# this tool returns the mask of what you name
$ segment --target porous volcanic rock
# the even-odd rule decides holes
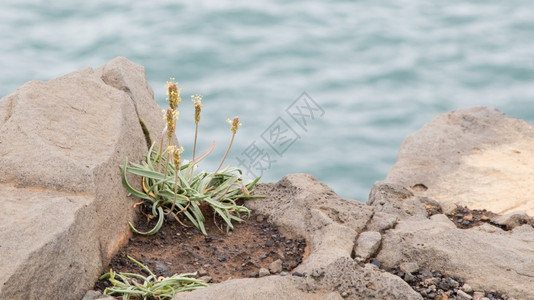
[[[96,71],[89,67],[46,82],[30,81],[0,101],[0,192],[3,196],[0,200],[0,299],[58,299],[81,299],[100,274],[120,245],[124,243],[130,233],[127,223],[133,219],[132,201],[122,186],[119,165],[123,164],[126,157],[133,161],[140,161],[148,149],[140,119],[145,119],[146,128],[157,136],[164,126],[163,120],[155,121],[161,115],[145,77],[144,68],[122,58],[116,58]]]

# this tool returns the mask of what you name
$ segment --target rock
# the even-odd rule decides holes
[[[175,296],[172,300],[191,299],[343,299],[423,299],[420,295],[413,291],[408,284],[395,275],[372,268],[363,268],[349,258],[340,258],[321,270],[325,276],[314,277],[280,276],[270,276],[257,279],[240,279],[232,280],[188,293],[182,293]]]
[[[82,299],[83,300],[114,300],[115,298],[111,296],[107,295],[102,295],[101,292],[93,290],[88,290],[90,291],[87,291]]]
[[[531,218],[523,211],[513,211],[515,212],[511,212],[504,215],[494,216],[496,217],[491,218],[491,222],[502,226],[506,226],[507,229],[512,229],[516,227],[520,226],[529,222]]]
[[[465,292],[461,290],[458,290],[457,293],[458,299],[461,300],[471,300],[472,298],[472,296],[471,296]]]
[[[0,239],[3,245],[0,249],[0,299],[13,299],[54,298],[66,291],[65,299],[80,299],[93,284],[119,247],[127,241],[130,233],[127,223],[133,220],[133,201],[122,186],[119,166],[123,164],[125,158],[139,162],[147,152],[147,144],[135,106],[150,102],[140,114],[159,116],[160,110],[151,97],[137,97],[142,93],[152,95],[141,67],[121,57],[108,63],[115,69],[122,69],[127,79],[122,90],[108,84],[104,81],[106,65],[100,71],[87,68],[46,82],[30,81],[0,101],[0,192],[3,196],[0,200]],[[150,132],[160,132],[164,125],[163,119],[145,124]],[[41,281],[46,277],[47,284],[27,284]],[[138,91],[130,94],[125,92],[126,88]]]
[[[474,292],[472,298],[474,300],[482,300],[486,297],[484,297],[484,292]]]
[[[355,254],[365,260],[366,260],[375,254],[378,249],[380,245],[381,240],[381,236],[379,232],[367,231],[361,233],[358,238],[354,247]]]
[[[362,231],[373,214],[372,208],[356,201],[343,199],[338,196],[327,186],[308,174],[292,174],[284,176],[277,184],[259,184],[255,189],[255,193],[261,195],[269,195],[263,199],[253,199],[247,200],[247,206],[258,214],[262,214],[278,226],[280,231],[287,236],[291,235],[305,238],[310,248],[310,255],[297,267],[296,271],[309,273],[313,270],[326,266],[342,256],[350,259],[357,233]]]
[[[462,290],[467,293],[471,293],[473,292],[473,288],[468,284],[464,284],[462,287]]]
[[[168,265],[164,262],[160,261],[156,261],[153,270],[156,274],[159,274],[166,277],[171,275],[173,275],[168,273],[169,271]]]
[[[258,274],[259,277],[264,277],[270,275],[270,273],[268,269],[264,268],[260,268]]]
[[[344,258],[340,258],[324,269],[325,275],[323,278],[317,279],[313,285],[322,289],[343,292],[347,292],[351,295],[347,299],[423,299],[420,295],[413,291],[409,285],[397,276],[391,274],[377,269],[376,266],[362,267],[352,260]]]
[[[476,230],[489,233],[495,233],[499,234],[500,233],[504,234],[504,230],[498,227],[491,225],[487,223],[485,223],[481,225],[476,227],[473,227],[473,230]]]
[[[530,215],[534,214],[534,207],[531,203],[531,196],[534,192],[534,172],[534,128],[524,121],[512,118],[495,109],[484,107],[464,108],[440,115],[413,134],[406,138],[399,152],[398,160],[388,175],[386,181],[405,187],[423,186],[426,188],[412,189],[415,196],[428,197],[441,203],[445,202],[467,206],[471,209],[485,209],[501,214],[520,209]]]
[[[342,299],[337,292],[325,291],[316,291],[312,290],[308,291],[304,289],[306,285],[304,278],[291,276],[269,276],[256,279],[251,278],[230,280],[204,288],[189,292],[179,293],[172,300],[202,300],[233,299],[237,300],[260,299],[308,299],[312,300],[333,299]]]
[[[271,274],[273,274],[280,273],[282,270],[282,260],[278,259],[278,260],[272,262],[269,266],[269,270]]]
[[[209,275],[208,274],[208,272],[203,268],[202,268],[198,270],[197,275],[202,277],[203,276]]]
[[[457,208],[457,205],[453,203],[449,202],[442,202],[440,203],[441,209],[443,214],[449,215],[453,213]]]
[[[384,268],[388,269],[405,262],[415,261],[419,266],[425,266],[464,280],[475,290],[499,290],[510,296],[520,298],[531,293],[531,288],[534,284],[534,260],[532,260],[532,246],[534,242],[534,236],[531,231],[507,232],[502,234],[490,233],[474,229],[463,229],[453,228],[440,218],[428,219],[414,217],[400,221],[394,229],[388,230],[382,237],[382,247],[377,257],[382,263]],[[499,274],[499,276],[491,276],[487,274]]]
[[[394,215],[378,211],[374,213],[371,220],[369,224],[367,225],[366,230],[371,231],[381,232],[381,233],[389,229],[394,228],[397,223],[398,219],[398,217]]]
[[[411,274],[419,270],[419,267],[417,263],[415,262],[404,262],[399,265],[399,268],[402,272]]]
[[[108,85],[126,93],[134,106],[140,122],[142,122],[148,131],[148,136],[144,137],[148,147],[152,146],[149,142],[158,142],[161,138],[162,132],[165,125],[162,121],[161,107],[154,100],[154,93],[147,80],[144,67],[136,64],[124,57],[117,57],[104,65],[96,69],[95,72]]]
[[[209,276],[205,275],[207,276],[202,276],[198,278],[200,280],[206,283],[210,283],[212,281],[212,277],[210,276]]]
[[[412,191],[400,185],[394,183],[379,181],[374,184],[371,190],[367,204],[373,207],[375,212],[381,212],[391,214],[403,219],[407,218],[414,215],[426,216],[427,212],[424,206],[419,199],[415,197]]]

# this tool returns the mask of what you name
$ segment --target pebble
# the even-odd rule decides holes
[[[210,276],[201,276],[203,277],[199,277],[198,279],[206,283],[208,283],[212,281],[212,277]]]
[[[264,268],[260,268],[258,274],[259,277],[264,277],[270,275],[270,273],[268,269]]]
[[[424,269],[419,272],[420,273],[418,277],[423,280],[428,278],[432,278],[433,276],[433,275],[428,269]]]
[[[303,273],[298,272],[294,272],[293,271],[292,276],[304,277],[306,275]]]
[[[249,278],[253,278],[258,277],[258,273],[253,271],[254,272],[250,272],[248,276]]]
[[[198,276],[200,276],[200,277],[208,275],[208,273],[204,268],[200,268],[202,269],[198,270]]]
[[[472,298],[472,296],[471,296],[465,292],[461,290],[458,290],[457,293],[458,299],[461,300],[471,300]]]
[[[466,284],[465,283],[462,287],[462,290],[467,293],[472,293],[473,291],[472,287],[470,285]]]
[[[86,292],[86,293],[82,299],[83,300],[114,300],[115,298],[111,296],[107,295],[103,295],[98,291],[90,290]]]
[[[417,271],[418,271],[419,267],[417,263],[415,262],[404,262],[399,265],[399,269],[405,273],[413,273]]]
[[[379,260],[375,258],[373,258],[370,263],[376,265],[379,269],[381,266],[381,264]]]
[[[278,274],[281,276],[288,276],[289,275],[288,272],[283,271]]]
[[[161,274],[166,277],[169,270],[168,267],[166,263],[160,261],[156,261],[155,263],[155,267],[153,269],[156,273]]]
[[[259,223],[262,223],[264,221],[264,217],[263,215],[259,215],[256,217],[256,221]]]
[[[411,283],[415,282],[416,278],[417,280],[416,276],[413,275],[409,273],[405,273],[403,278],[407,283]]]
[[[427,269],[422,269],[413,273],[408,273],[404,266],[402,271],[399,266],[396,266],[389,272],[402,278],[418,293],[425,299],[448,300],[497,300],[510,299],[499,295],[494,295],[490,293],[486,294],[481,291],[473,292],[473,288],[469,284],[465,284],[450,277],[445,277],[440,271],[431,271]],[[368,263],[364,266],[366,267],[370,266],[377,267]]]
[[[282,271],[282,262],[279,258],[278,260],[274,261],[269,265],[269,269],[270,273],[274,274],[279,273]]]

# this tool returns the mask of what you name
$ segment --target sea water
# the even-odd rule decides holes
[[[204,96],[199,138],[199,152],[216,142],[216,149],[200,166],[205,169],[216,169],[232,135],[225,119],[239,116],[242,123],[227,162],[242,168],[248,177],[261,176],[264,182],[279,180],[286,173],[308,172],[329,185],[342,197],[366,201],[373,182],[384,179],[393,164],[403,140],[437,115],[454,109],[481,105],[495,107],[512,116],[533,122],[534,115],[534,1],[524,0],[495,1],[426,1],[408,0],[364,1],[131,1],[3,0],[0,6],[0,97],[8,95],[25,82],[32,80],[47,80],[88,66],[97,67],[117,56],[124,56],[144,67],[158,103],[165,107],[165,81],[174,76],[183,90],[177,131],[187,155],[191,153],[194,127],[190,95],[200,93]]]

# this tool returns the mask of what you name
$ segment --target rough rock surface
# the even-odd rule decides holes
[[[328,299],[421,299],[420,295],[413,291],[408,284],[398,277],[383,271],[370,264],[364,267],[357,263],[351,256],[357,235],[365,230],[367,223],[372,223],[373,215],[372,208],[356,201],[343,199],[336,195],[332,190],[309,174],[289,174],[274,184],[260,184],[256,189],[257,194],[267,195],[265,199],[248,200],[246,205],[258,213],[267,216],[269,220],[279,226],[280,232],[305,238],[309,246],[309,254],[294,271],[304,275],[304,277],[290,276],[271,276],[252,281],[248,279],[233,280],[189,293],[178,295],[173,299]],[[382,212],[375,223],[376,230],[386,230],[396,221],[396,217]],[[381,237],[378,231],[369,235]]]
[[[289,233],[305,238],[310,248],[310,256],[296,270],[300,272],[310,272],[315,268],[324,267],[340,257],[351,257],[354,244],[357,234],[363,230],[373,214],[372,208],[356,201],[343,199],[338,196],[327,186],[308,174],[292,174],[284,176],[277,184],[261,184],[256,189],[257,194],[269,195],[264,199],[255,199],[247,202],[247,206],[259,213],[269,217],[269,221],[278,225],[282,233]]]
[[[381,239],[381,235],[379,232],[371,231],[367,231],[361,233],[358,238],[354,247],[355,253],[356,255],[364,260],[366,260],[375,254],[378,249],[380,245]]]
[[[397,163],[393,166],[385,181],[410,188],[416,196],[424,196],[442,202],[449,202],[467,206],[472,209],[486,209],[501,214],[518,210],[524,211],[530,215],[534,215],[534,202],[530,199],[534,191],[534,171],[534,128],[524,121],[509,117],[495,109],[484,107],[477,107],[466,109],[460,109],[438,116],[415,133],[407,137],[400,150]]]
[[[413,291],[401,278],[380,270],[373,265],[369,264],[363,267],[350,258],[339,258],[324,268],[317,269],[311,275],[304,277],[288,276],[284,277],[276,276],[265,277],[258,279],[245,279],[231,280],[207,288],[203,288],[190,293],[183,293],[176,296],[172,300],[215,299],[325,299],[395,299],[408,300],[423,299],[420,295]]]
[[[148,131],[159,133],[164,125],[162,120],[158,123],[152,113],[159,118],[160,110],[152,99],[152,90],[148,87],[143,68],[123,58],[118,58],[96,70],[88,68],[59,77],[48,82],[30,81],[0,101],[0,192],[3,196],[0,201],[0,299],[53,299],[68,290],[62,299],[81,299],[94,282],[119,246],[127,239],[129,232],[127,222],[133,219],[132,201],[122,186],[119,167],[127,156],[131,160],[139,161],[147,151],[146,139],[138,119],[145,118]],[[144,103],[142,115],[135,112],[140,103]]]
[[[399,222],[395,229],[388,230],[383,237],[381,250],[377,256],[385,268],[390,268],[408,262],[416,262],[420,267],[439,271],[461,279],[467,283],[475,290],[497,291],[507,295],[524,299],[534,299],[532,288],[534,284],[534,228],[529,225],[525,225],[510,232],[498,231],[491,233],[474,228],[462,230],[457,228],[445,215],[434,215],[429,219],[421,217],[413,217]]]
[[[189,293],[181,293],[175,296],[172,300],[187,300],[232,299],[237,300],[260,299],[284,299],[291,300],[300,299],[321,300],[325,299],[332,300],[339,300],[343,299],[338,293],[329,291],[311,291],[309,292],[304,289],[306,279],[301,277],[289,276],[282,277],[276,276],[269,276],[256,279],[239,279],[231,280],[206,288],[202,288]]]

